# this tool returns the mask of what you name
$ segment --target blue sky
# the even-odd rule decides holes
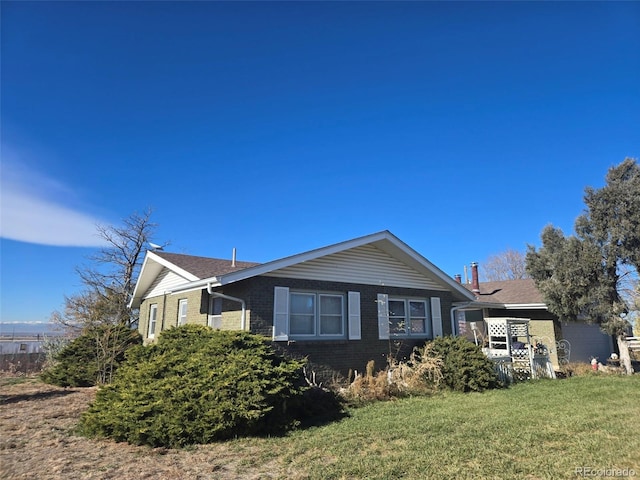
[[[133,212],[152,207],[158,227],[155,243],[171,242],[169,252],[229,258],[235,246],[240,260],[266,261],[386,229],[391,231],[450,275],[463,272],[463,266],[510,248],[524,250],[527,244],[538,244],[540,231],[550,222],[569,232],[581,210],[584,186],[602,187],[607,169],[629,157],[640,158],[640,2],[445,3],[429,2],[282,2],[1,2],[2,213],[0,319],[4,322],[45,320],[81,287],[73,269],[98,247],[94,224],[116,224]]]

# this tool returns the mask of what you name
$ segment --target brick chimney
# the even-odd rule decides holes
[[[462,278],[460,274],[456,274],[454,277],[455,281],[459,284],[463,283],[462,282]]]
[[[479,279],[478,272],[478,263],[476,262],[472,262],[471,265],[471,277],[472,275],[471,288],[472,291],[477,297],[480,293]]]

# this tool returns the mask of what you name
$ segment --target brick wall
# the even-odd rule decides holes
[[[207,325],[208,293],[204,290],[197,290],[182,294],[174,295],[165,295],[148,298],[142,301],[140,308],[139,326],[138,330],[143,337],[145,344],[149,343],[154,340],[147,337],[149,324],[149,317],[150,307],[153,303],[157,305],[157,310],[155,336],[157,339],[159,332],[178,325],[178,308],[180,299],[187,299],[187,319],[188,323]]]
[[[275,346],[282,352],[297,358],[308,358],[311,368],[325,381],[337,376],[347,377],[349,370],[364,371],[366,364],[371,360],[375,361],[377,369],[384,369],[390,354],[399,359],[406,359],[415,345],[423,344],[425,340],[402,339],[382,340],[378,339],[378,324],[377,295],[382,293],[394,296],[424,298],[437,297],[441,298],[441,313],[445,335],[451,334],[450,313],[452,298],[450,292],[410,289],[394,287],[363,285],[338,282],[327,282],[269,277],[257,277],[228,285],[217,291],[243,299],[247,302],[248,327],[251,331],[271,338],[273,333],[273,316],[274,286],[313,291],[340,292],[345,294],[349,291],[360,291],[362,340],[358,340],[273,342]],[[239,310],[240,305],[226,302],[224,306]]]

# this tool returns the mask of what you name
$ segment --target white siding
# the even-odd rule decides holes
[[[337,281],[350,283],[404,287],[420,289],[445,290],[434,279],[426,277],[420,273],[386,253],[372,245],[365,245],[356,248],[304,262],[269,273],[268,276],[284,278],[294,278],[324,281]]]
[[[167,290],[170,290],[179,285],[183,284],[188,281],[188,280],[164,267],[160,274],[156,278],[142,298],[144,299],[152,297],[164,295]]]

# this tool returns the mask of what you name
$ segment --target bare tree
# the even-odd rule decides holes
[[[485,281],[498,281],[531,278],[526,270],[526,257],[524,252],[509,248],[500,253],[488,257],[481,266],[481,270]]]
[[[139,313],[130,309],[128,304],[134,290],[140,267],[144,257],[145,247],[157,226],[150,221],[152,210],[148,209],[141,214],[134,213],[123,220],[122,226],[104,225],[97,225],[98,234],[108,244],[88,259],[92,262],[91,266],[84,265],[75,268],[84,287],[82,292],[65,297],[65,307],[63,312],[54,312],[51,319],[56,323],[81,330],[88,326],[106,324],[131,326],[137,323]]]

